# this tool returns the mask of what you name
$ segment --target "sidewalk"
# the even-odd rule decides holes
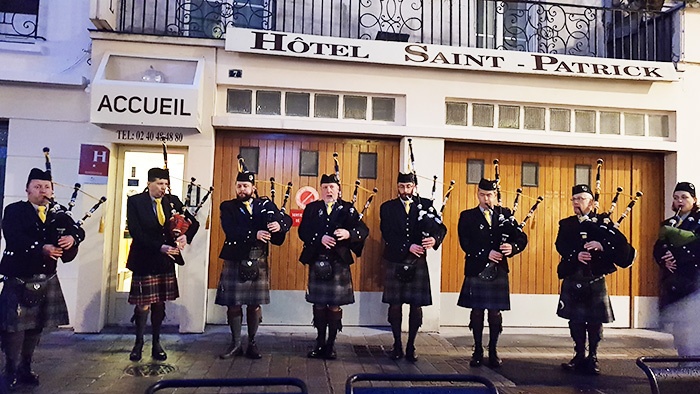
[[[505,362],[500,369],[470,368],[468,364],[472,350],[472,337],[466,328],[442,327],[440,334],[432,333],[419,334],[416,344],[419,360],[414,364],[403,360],[395,361],[388,359],[387,352],[391,350],[392,336],[388,327],[371,328],[347,327],[340,333],[337,344],[338,359],[333,361],[306,359],[306,353],[314,345],[315,331],[313,327],[261,326],[257,339],[263,358],[259,360],[250,360],[243,357],[232,360],[219,360],[216,355],[224,350],[230,338],[227,326],[208,326],[205,333],[181,335],[174,333],[163,335],[163,342],[169,357],[165,364],[174,367],[174,371],[163,376],[137,377],[127,374],[125,370],[138,364],[127,360],[134,336],[121,329],[109,329],[103,334],[75,334],[69,330],[60,330],[44,335],[35,356],[34,370],[40,375],[42,384],[34,390],[23,386],[17,392],[32,393],[143,393],[148,386],[161,379],[183,379],[259,377],[296,377],[305,381],[311,393],[343,393],[346,378],[354,373],[459,374],[480,375],[492,380],[502,393],[563,394],[575,393],[634,394],[648,394],[650,390],[646,377],[634,363],[638,356],[673,356],[672,336],[658,331],[629,329],[606,329],[599,351],[602,376],[572,375],[561,370],[559,365],[573,356],[573,344],[566,329],[505,328],[499,344],[499,355]],[[202,393],[237,392],[232,389],[180,389],[177,393]],[[148,336],[143,356],[150,356],[150,336]],[[152,363],[151,357],[145,357],[139,365]]]

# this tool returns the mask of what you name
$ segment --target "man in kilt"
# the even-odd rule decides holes
[[[389,304],[388,321],[391,326],[394,342],[390,357],[396,361],[404,356],[401,338],[402,304],[409,304],[408,335],[405,356],[407,360],[413,362],[417,361],[414,343],[419,328],[422,324],[422,307],[432,305],[432,300],[429,273],[426,256],[426,252],[428,248],[438,249],[448,230],[434,213],[431,200],[414,196],[415,185],[413,173],[399,173],[397,180],[398,197],[383,203],[380,208],[380,227],[384,241],[383,263],[385,270],[383,295],[382,302]]]
[[[599,226],[591,224],[590,218],[594,205],[594,197],[588,185],[575,185],[572,190],[572,204],[575,215],[560,220],[555,246],[561,257],[557,270],[558,276],[562,281],[557,315],[569,320],[570,335],[574,341],[575,356],[568,362],[560,364],[563,370],[599,374],[600,370],[597,354],[598,345],[602,338],[603,323],[614,322],[614,315],[608,294],[604,275],[616,271],[613,262],[619,263],[623,260],[627,260],[627,252],[630,248],[624,235],[618,233],[618,237],[612,237],[609,231],[601,231]],[[588,334],[589,356],[585,356],[585,347]]]
[[[76,227],[76,236],[68,235],[61,236],[55,246],[48,238],[47,226],[52,220],[53,212],[48,210],[49,199],[53,197],[53,185],[50,171],[45,171],[35,168],[30,171],[26,185],[27,201],[21,201],[10,204],[5,208],[2,223],[2,233],[6,241],[5,249],[0,264],[0,274],[6,277],[0,298],[0,324],[2,347],[6,357],[4,373],[5,385],[12,390],[19,384],[39,385],[39,377],[30,369],[34,352],[44,328],[52,328],[69,323],[69,316],[57,273],[57,261],[62,255],[64,250],[75,248],[85,235],[83,228]],[[27,290],[33,287],[34,293]]]
[[[131,361],[139,361],[142,357],[145,327],[150,309],[152,330],[152,358],[163,361],[168,357],[160,342],[161,325],[165,317],[165,301],[174,300],[180,296],[175,271],[175,264],[185,265],[181,253],[187,243],[191,242],[199,227],[196,218],[185,209],[185,216],[191,223],[186,232],[175,239],[167,226],[173,212],[182,212],[183,204],[177,196],[166,193],[169,183],[169,170],[159,168],[151,168],[148,172],[147,189],[143,192],[129,197],[127,201],[127,224],[132,240],[126,266],[133,273],[128,302],[135,305],[133,319],[136,326],[136,337],[135,344],[129,356]]]
[[[342,329],[342,311],[340,306],[355,303],[350,266],[354,262],[351,251],[359,257],[365,240],[369,234],[369,230],[352,204],[339,198],[340,182],[335,174],[328,175],[324,174],[321,178],[321,200],[310,203],[305,207],[298,231],[300,239],[305,243],[299,261],[309,266],[308,283],[306,301],[313,304],[313,323],[317,330],[316,346],[306,355],[310,358],[336,359],[335,344],[337,333]]]
[[[218,286],[215,303],[227,307],[227,318],[232,336],[231,344],[224,353],[219,356],[223,360],[244,354],[241,338],[242,316],[242,305],[246,305],[246,315],[248,334],[248,344],[245,354],[250,359],[261,359],[254,337],[262,320],[261,305],[270,303],[268,255],[269,249],[268,244],[281,245],[289,228],[272,200],[253,198],[255,187],[255,178],[252,172],[239,172],[236,181],[236,198],[220,204],[221,222],[226,238],[219,257],[225,260]]]
[[[485,310],[488,310],[489,335],[488,351],[489,349],[488,365],[493,368],[501,366],[502,362],[497,353],[497,342],[503,326],[501,310],[510,310],[509,277],[508,258],[516,255],[524,250],[527,244],[527,235],[520,230],[510,232],[507,242],[503,242],[498,227],[497,217],[511,217],[511,210],[496,205],[497,195],[497,182],[481,178],[478,187],[477,195],[479,203],[477,207],[461,212],[458,224],[458,234],[460,245],[465,254],[464,280],[457,305],[466,308],[471,308],[469,328],[472,330],[474,338],[474,350],[470,364],[474,368],[483,364],[483,335]],[[486,276],[481,273],[488,269],[487,264],[495,264],[495,274]]]

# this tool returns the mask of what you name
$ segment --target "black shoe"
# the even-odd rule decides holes
[[[136,342],[130,353],[129,358],[132,361],[140,361],[142,357],[143,342]]]
[[[482,365],[483,361],[483,349],[476,349],[473,354],[469,364],[471,368],[472,367],[479,367]]]
[[[261,359],[262,355],[260,354],[256,344],[253,340],[252,342],[250,342],[246,350],[246,357],[250,359]]]
[[[337,356],[334,345],[331,345],[327,344],[323,349],[323,358],[327,360],[333,360],[337,359]]]
[[[488,362],[489,367],[493,368],[497,368],[501,366],[503,361],[499,358],[495,349],[489,351]]]
[[[410,362],[416,362],[418,359],[415,353],[415,347],[408,347],[407,346],[406,351],[405,359]]]
[[[595,355],[589,355],[589,356],[586,360],[586,372],[592,375],[600,375],[601,372],[598,359],[597,360],[597,355],[593,354]]]
[[[324,345],[318,345],[306,354],[308,358],[319,359],[323,358],[324,352]]]
[[[391,352],[389,356],[391,360],[398,360],[404,357],[404,353],[400,344],[394,344]]]
[[[563,370],[570,371],[580,371],[584,368],[586,363],[586,359],[584,353],[576,353],[574,357],[567,363],[562,363],[561,366]]]
[[[167,358],[167,354],[162,347],[160,343],[161,342],[154,342],[152,346],[152,358],[159,361],[165,361]]]
[[[19,382],[18,381],[18,377],[16,373],[9,373],[5,372],[2,377],[4,381],[5,386],[8,390],[13,391],[17,386]]]
[[[234,357],[243,355],[243,351],[242,347],[240,343],[237,344],[231,343],[227,349],[225,353],[219,355],[220,360],[221,359],[229,359]]]
[[[40,384],[39,377],[35,372],[33,372],[29,366],[23,367],[21,365],[17,372],[17,380],[21,383],[34,386],[38,386]]]

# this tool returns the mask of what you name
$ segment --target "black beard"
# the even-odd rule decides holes
[[[244,194],[241,193],[237,194],[237,199],[241,201],[247,201],[252,198],[252,194]]]
[[[404,201],[407,201],[412,199],[412,195],[410,194],[401,194],[400,192],[399,197],[400,199]]]

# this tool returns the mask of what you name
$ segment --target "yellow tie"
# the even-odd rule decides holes
[[[46,220],[46,206],[39,206],[37,207],[38,215],[39,217],[42,222],[45,222]]]
[[[242,203],[246,206],[246,208],[247,210],[250,215],[252,215],[252,211],[251,202],[250,200],[247,200]]]
[[[406,214],[408,214],[410,210],[410,206],[411,202],[410,200],[405,200],[404,202]]]
[[[490,210],[486,209],[485,211],[484,209],[484,215],[486,220],[489,225],[490,227],[492,223],[491,217],[491,213]]]
[[[165,221],[165,216],[161,202],[161,198],[154,199],[154,200],[156,204],[156,211],[158,220],[160,224],[160,225],[164,225]]]
[[[334,202],[328,202],[327,205],[327,214],[330,215],[332,211],[333,203]]]

